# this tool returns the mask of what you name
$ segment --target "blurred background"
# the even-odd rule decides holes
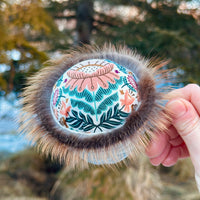
[[[97,167],[87,170],[69,170],[56,162],[37,154],[28,141],[17,133],[18,124],[16,122],[19,116],[19,97],[27,78],[39,70],[48,59],[57,59],[70,48],[85,44],[93,44],[102,45],[105,41],[114,44],[124,44],[137,51],[142,55],[149,58],[153,56],[171,60],[167,68],[175,68],[174,75],[182,86],[188,83],[200,83],[200,0],[0,0],[0,200],[31,199],[45,200],[49,199],[62,200],[125,200],[129,199],[138,200],[154,200],[158,199],[165,200],[200,200],[195,184],[193,174],[193,168],[189,159],[179,161],[175,166],[170,168],[161,167],[152,167],[144,155],[139,158],[128,167],[121,166],[117,172]]]

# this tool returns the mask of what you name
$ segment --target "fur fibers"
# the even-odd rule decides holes
[[[78,165],[81,166],[88,166],[89,155],[94,160],[102,159],[106,162],[109,157],[115,161],[119,160],[118,150],[122,148],[128,155],[129,160],[134,160],[136,153],[142,151],[147,145],[156,132],[163,131],[166,129],[166,125],[169,118],[167,112],[163,106],[165,101],[166,93],[165,88],[161,93],[156,87],[159,83],[159,77],[166,79],[168,71],[160,69],[166,62],[159,61],[155,59],[150,60],[145,59],[129,49],[123,46],[116,47],[111,45],[105,45],[101,48],[91,46],[87,46],[71,51],[60,60],[54,61],[49,61],[49,66],[42,69],[27,81],[27,85],[22,95],[22,102],[23,106],[20,118],[20,132],[25,133],[30,140],[32,140],[39,150],[47,155],[51,155],[52,157],[73,167]],[[141,104],[138,110],[131,113],[128,117],[123,127],[119,129],[111,131],[106,134],[101,134],[93,136],[76,136],[69,133],[56,124],[51,114],[50,107],[50,100],[52,89],[55,83],[64,72],[72,66],[82,61],[95,58],[98,59],[109,59],[127,68],[135,73],[139,80],[138,87]]]

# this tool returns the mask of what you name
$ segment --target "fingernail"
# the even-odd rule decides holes
[[[182,116],[186,113],[187,109],[183,101],[179,100],[173,100],[169,102],[168,102],[166,106],[176,119],[177,118],[178,118]]]

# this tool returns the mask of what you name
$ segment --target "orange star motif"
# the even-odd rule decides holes
[[[71,106],[66,107],[66,105],[63,100],[62,103],[60,113],[61,114],[67,117],[69,112],[70,112]]]
[[[124,99],[120,99],[120,101],[122,105],[122,106],[126,106],[124,107],[124,111],[129,112],[130,112],[130,105],[132,105],[135,99],[135,98],[130,95],[127,89],[125,92]]]

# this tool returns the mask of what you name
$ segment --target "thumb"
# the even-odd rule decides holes
[[[181,98],[179,99],[173,100],[169,102],[166,106],[170,113],[171,113],[172,119],[172,123],[173,125],[184,141],[189,151],[190,155],[192,161],[196,171],[200,172],[200,119],[198,114],[193,106],[190,102]]]

